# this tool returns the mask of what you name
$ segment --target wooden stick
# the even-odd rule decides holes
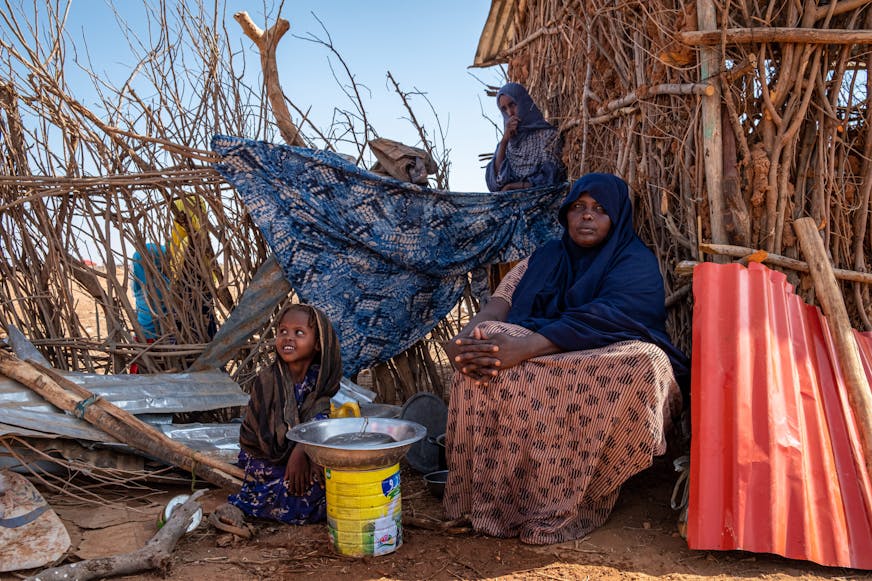
[[[465,516],[455,519],[446,521],[436,520],[432,520],[403,514],[403,525],[430,530],[445,532],[460,529],[464,532],[471,531],[469,518]]]
[[[751,255],[761,251],[757,249],[733,245],[700,243],[699,247],[702,251],[709,254],[729,256],[739,258]],[[809,263],[776,254],[768,253],[760,262],[802,272],[810,272]],[[836,279],[872,284],[872,273],[865,273],[844,269],[833,269]]]
[[[768,254],[759,262],[801,272],[807,273],[810,271],[808,263],[774,254]],[[833,269],[835,277],[840,280],[844,280],[872,284],[872,274],[846,270],[842,269]],[[694,268],[702,262],[690,260],[682,260],[675,266],[674,271],[677,276],[692,276]],[[737,254],[721,252],[713,252],[707,247],[710,245],[702,245],[703,249],[712,254],[719,254],[737,257],[743,257],[748,254]],[[713,245],[716,246],[725,246],[723,245]]]
[[[190,457],[196,462],[213,468],[241,480],[244,479],[244,471],[236,466],[228,464],[222,461],[192,450],[180,443],[174,441],[152,426],[140,420],[133,415],[105,400],[98,398],[94,404],[105,410],[108,414],[122,422],[126,425],[130,425],[140,429],[153,438],[157,439],[159,443],[175,450],[183,457]],[[71,391],[81,398],[86,399],[94,396],[91,392],[53,370],[32,362],[28,362],[34,367],[55,381],[60,387]]]
[[[676,36],[682,43],[692,46],[707,46],[718,45],[723,41],[727,44],[786,43],[817,44],[854,44],[865,45],[872,44],[872,31],[866,30],[768,27],[753,28],[734,28],[722,30],[710,31],[705,30],[680,32]]]
[[[129,553],[85,560],[45,570],[36,575],[28,577],[28,581],[66,581],[72,579],[79,581],[124,575],[129,575],[152,569],[166,570],[170,563],[171,553],[180,539],[185,533],[192,517],[201,506],[197,501],[206,491],[198,490],[183,504],[175,508],[167,521],[147,543],[144,547]]]
[[[822,19],[828,15],[835,16],[860,8],[870,3],[870,0],[841,0],[843,1],[836,2],[834,7],[830,4],[825,4],[818,7],[815,12],[815,21]]]
[[[712,96],[716,93],[714,86],[708,83],[694,83],[674,84],[661,84],[648,87],[642,87],[629,93],[623,97],[611,101],[596,111],[596,116],[601,116],[632,104],[637,101],[650,97],[661,95],[691,95]]]
[[[542,27],[514,45],[506,49],[500,56],[504,58],[516,52],[525,46],[526,46],[538,38],[543,36],[556,34],[560,32],[560,27],[556,26],[551,27]]]
[[[11,354],[0,352],[0,373],[23,384],[57,407],[87,421],[121,442],[194,474],[219,487],[238,488],[245,474],[241,469],[211,458],[172,440],[158,430],[107,401],[95,397],[91,392],[49,370],[21,360]]]
[[[281,38],[290,28],[289,22],[285,19],[279,18],[273,26],[265,31],[259,28],[245,11],[234,13],[234,18],[240,25],[245,35],[253,41],[259,50],[265,85],[270,103],[277,125],[284,140],[290,145],[305,147],[306,145],[298,129],[293,122],[286,104],[280,84],[277,70],[276,51],[277,44]]]
[[[726,243],[728,239],[724,222],[725,206],[723,195],[723,166],[722,143],[721,102],[720,88],[718,83],[711,83],[714,90],[713,94],[701,97],[702,110],[701,123],[702,154],[704,161],[706,194],[709,202],[709,216],[712,240],[716,243]],[[709,48],[702,48],[699,55],[700,67],[700,83],[708,83],[720,74],[721,67],[721,59],[719,51]],[[714,0],[696,0],[699,31],[715,30],[718,26]]]
[[[856,340],[838,284],[833,273],[832,267],[822,240],[818,232],[813,218],[802,218],[794,221],[794,228],[803,251],[808,261],[817,299],[823,310],[829,330],[834,342],[838,363],[859,433],[864,457],[867,474],[872,478],[872,392],[864,370]]]

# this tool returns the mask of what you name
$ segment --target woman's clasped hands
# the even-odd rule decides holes
[[[456,337],[448,350],[453,364],[457,370],[473,379],[476,385],[487,386],[491,380],[497,376],[500,370],[512,367],[523,361],[528,357],[524,349],[524,340],[520,337],[515,337],[502,333],[487,334],[476,326],[470,335]]]

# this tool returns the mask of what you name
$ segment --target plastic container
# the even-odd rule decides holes
[[[402,543],[402,520],[399,463],[390,467],[363,471],[325,469],[325,477],[327,504],[327,519],[330,542],[335,552],[341,555],[356,557],[384,555],[395,551]]]

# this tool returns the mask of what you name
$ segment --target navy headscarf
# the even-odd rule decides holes
[[[535,251],[530,258],[527,270],[514,293],[507,321],[539,333],[566,351],[586,350],[628,340],[638,340],[653,343],[663,349],[670,358],[676,378],[682,384],[687,376],[686,357],[672,345],[666,333],[663,281],[656,258],[634,232],[631,205],[626,182],[611,174],[593,173],[576,180],[558,212],[558,218],[564,229],[563,238],[550,241]],[[568,234],[566,214],[573,203],[586,192],[605,209],[611,221],[611,228],[605,240],[596,248],[583,248],[575,244]]]
[[[524,86],[518,83],[510,82],[499,89],[496,97],[498,106],[500,97],[505,95],[516,103],[516,114],[519,120],[516,134],[509,140],[501,168],[494,167],[494,160],[489,161],[485,174],[487,186],[490,191],[497,191],[510,182],[529,182],[531,187],[550,186],[563,182],[567,174],[561,158],[562,144],[557,129],[546,121]],[[505,127],[510,115],[501,110]]]
[[[515,139],[527,132],[543,129],[553,129],[553,126],[545,120],[542,114],[523,85],[513,82],[509,82],[499,89],[496,97],[498,105],[501,96],[505,95],[511,98],[515,103],[517,107],[517,115],[519,122]],[[509,118],[506,112],[501,110],[503,118],[504,125],[508,122]]]

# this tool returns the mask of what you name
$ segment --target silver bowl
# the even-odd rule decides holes
[[[287,438],[301,444],[312,461],[324,467],[354,470],[367,470],[390,466],[398,462],[406,453],[411,445],[425,437],[427,432],[424,426],[411,421],[387,418],[366,417],[362,418],[345,418],[321,420],[298,425],[288,431]]]

